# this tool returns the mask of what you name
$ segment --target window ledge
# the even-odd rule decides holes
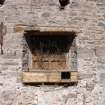
[[[49,72],[41,71],[42,72],[38,71],[40,72],[36,71],[38,72],[23,72],[22,77],[23,84],[24,83],[67,83],[74,82],[78,82],[78,72],[76,71],[71,71],[67,72],[70,73],[70,78],[66,78],[68,79],[64,78],[66,79],[62,79],[61,75],[62,71],[56,72],[58,71],[52,71],[54,72],[50,71],[52,72],[47,71]],[[68,71],[64,71],[62,72],[66,72]]]

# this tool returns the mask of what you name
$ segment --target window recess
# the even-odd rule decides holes
[[[75,33],[71,32],[47,32],[29,31],[29,30],[25,32],[24,37],[25,41],[23,47],[23,79],[22,77],[23,83],[69,83],[73,82],[77,83],[78,79],[77,72],[77,58],[75,37],[76,37]]]

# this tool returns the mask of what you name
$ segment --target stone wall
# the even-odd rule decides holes
[[[0,105],[105,105],[105,0],[70,0],[70,4],[66,6],[64,10],[59,10],[59,4],[58,0],[6,0],[0,8],[0,22],[4,22],[7,28],[7,32],[4,38],[4,43],[3,48],[4,54],[0,56]],[[22,68],[22,53],[23,49],[22,45],[24,40],[23,37],[23,33],[19,32],[17,34],[14,30],[14,26],[18,24],[29,25],[52,26],[62,26],[69,27],[73,30],[77,31],[77,36],[76,40],[77,48],[78,64],[79,80],[77,86],[70,86],[66,88],[62,86],[41,86],[39,87],[27,85],[23,85],[21,80]]]

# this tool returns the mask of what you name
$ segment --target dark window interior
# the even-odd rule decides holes
[[[67,35],[71,33],[64,33],[59,35],[59,33],[55,33],[55,35],[53,32],[53,35],[50,33],[43,32],[43,34],[39,33],[27,33],[25,36],[27,43],[32,54],[32,68],[35,69],[39,69],[52,70],[56,70],[65,69],[66,67],[66,58],[65,54],[68,53],[72,45],[73,40],[75,36],[69,36]],[[62,74],[62,77],[63,79],[66,74],[69,77],[66,73]]]
[[[5,1],[6,0],[0,0],[0,5],[3,5]]]
[[[70,72],[61,72],[61,79],[70,79]]]

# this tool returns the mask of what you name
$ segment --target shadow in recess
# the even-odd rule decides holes
[[[31,32],[26,32],[24,36],[31,52],[32,52],[33,55],[36,50],[38,53],[45,54],[60,54],[69,52],[70,48],[72,45],[72,43],[75,37],[75,33],[73,32],[69,33],[71,32],[51,32],[53,33],[49,32],[51,33],[45,32],[37,32],[29,31]]]

